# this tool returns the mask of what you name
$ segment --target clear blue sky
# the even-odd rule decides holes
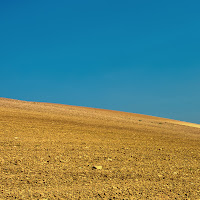
[[[30,101],[49,102],[117,110],[163,117],[198,123],[200,123],[200,14],[200,1],[170,0],[166,1],[154,0],[145,0],[137,1],[129,0],[123,1],[115,0],[87,1],[77,0],[73,1],[61,0],[40,0],[28,1],[0,0],[0,96],[4,97]]]

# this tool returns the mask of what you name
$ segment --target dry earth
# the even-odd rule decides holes
[[[29,102],[0,98],[0,190],[0,199],[193,199],[200,199],[200,125],[149,116],[114,111],[54,104]]]

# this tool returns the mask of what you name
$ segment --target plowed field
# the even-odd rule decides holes
[[[65,105],[43,103],[29,102],[0,98],[0,199],[192,199],[200,199],[200,125],[161,118],[122,112]]]

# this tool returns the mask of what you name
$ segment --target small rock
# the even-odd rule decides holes
[[[110,158],[108,158],[108,161],[112,161],[112,159]]]
[[[0,162],[1,164],[5,163],[5,160],[2,158],[0,158]]]
[[[102,166],[95,166],[91,167],[94,169],[98,169],[101,170],[102,168]]]

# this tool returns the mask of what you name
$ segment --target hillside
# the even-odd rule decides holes
[[[200,199],[200,125],[196,124],[161,118],[137,114],[90,108],[46,103],[28,102],[10,99],[0,98],[0,168],[1,172],[0,181],[1,192],[0,193],[0,199],[176,199]]]

